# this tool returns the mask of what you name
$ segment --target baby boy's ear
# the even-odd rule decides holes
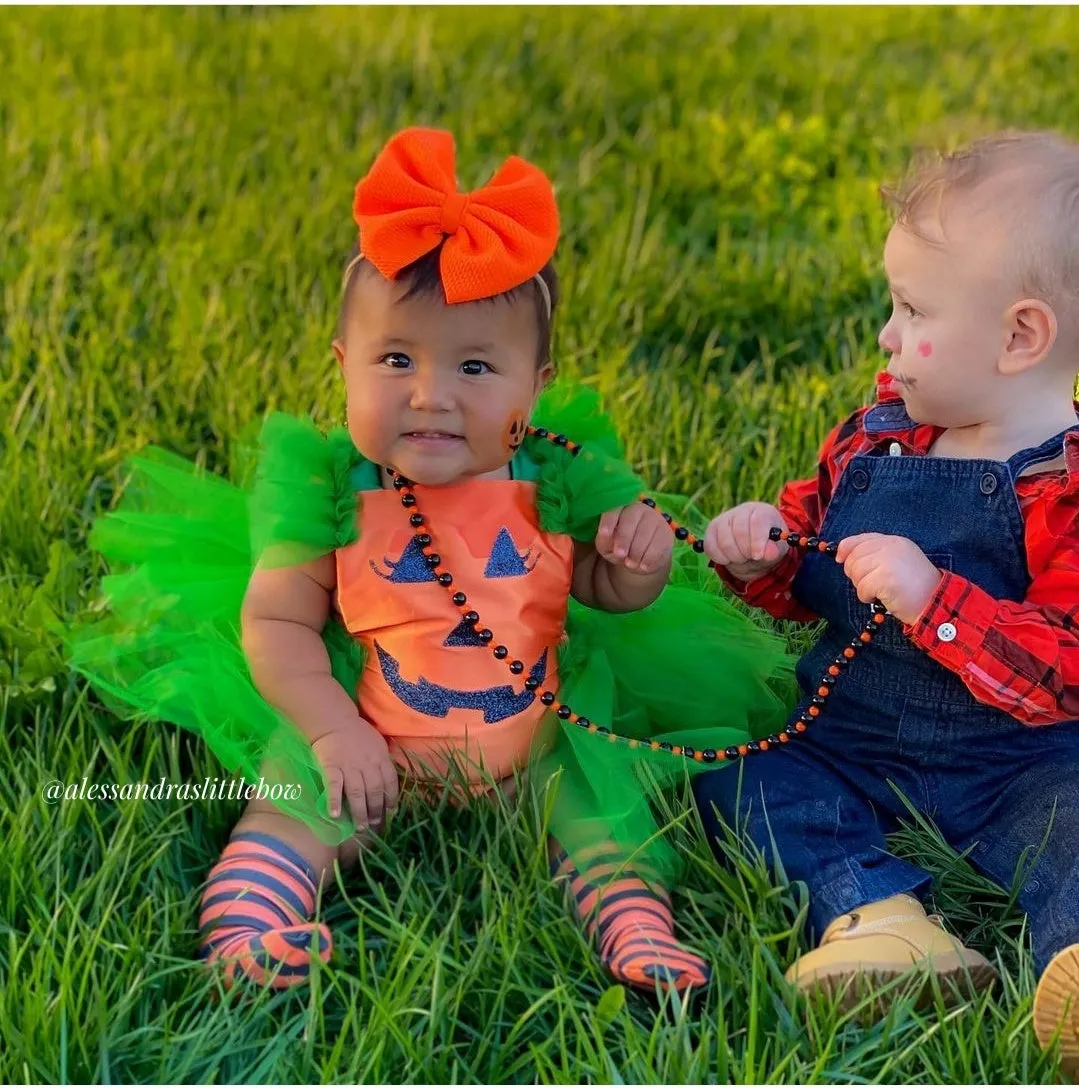
[[[1057,338],[1058,328],[1056,315],[1049,304],[1039,299],[1025,299],[1015,304],[1009,312],[1006,330],[1009,335],[1002,352],[999,367],[1002,373],[1015,374],[1031,368],[1044,360],[1053,347]]]
[[[332,349],[339,365],[344,366],[345,350],[343,342],[339,339],[335,339],[332,343]]]

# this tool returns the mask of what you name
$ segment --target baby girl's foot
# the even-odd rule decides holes
[[[589,861],[585,872],[580,874],[564,851],[558,851],[552,859],[552,870],[557,880],[569,882],[572,896],[579,916],[587,921],[588,935],[598,938],[600,959],[619,981],[654,993],[657,987],[682,992],[690,987],[704,987],[711,979],[709,963],[675,939],[670,901],[664,889],[651,886],[634,873],[623,874],[624,862],[617,854],[597,852]]]
[[[242,832],[233,836],[208,878],[202,899],[200,921],[202,937],[200,956],[209,963],[223,963],[226,987],[242,976],[280,990],[307,981],[313,955],[327,963],[333,949],[329,928],[309,921],[314,911],[316,887],[315,874],[301,855],[277,837],[257,832]]]

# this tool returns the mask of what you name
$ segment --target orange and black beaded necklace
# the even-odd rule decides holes
[[[704,764],[734,761],[778,747],[803,734],[820,715],[838,678],[887,617],[889,613],[878,599],[869,605],[869,617],[862,631],[836,657],[820,679],[808,705],[795,721],[781,731],[745,744],[719,749],[700,749],[655,739],[624,736],[575,712],[569,705],[559,700],[555,691],[546,688],[538,693],[538,699],[562,720],[632,749],[645,749]],[[402,506],[411,512],[408,519],[425,562],[435,575],[439,584],[451,592],[452,603],[461,611],[463,622],[474,629],[480,642],[486,645],[494,644],[491,651],[496,659],[506,662],[511,675],[520,676],[526,667],[482,622],[479,613],[470,607],[466,593],[454,585],[454,576],[442,566],[441,556],[432,550],[434,542],[424,515],[419,509],[413,482],[391,468],[393,488],[400,493]],[[800,550],[836,555],[837,543],[775,529],[770,530],[770,539]],[[704,551],[704,543],[667,513],[660,510],[654,499],[642,493],[638,500],[659,512],[677,539],[699,553]],[[527,435],[553,443],[575,458],[583,447],[561,434],[551,433],[547,428],[528,426]],[[543,681],[530,677],[524,680],[524,689],[536,693]]]

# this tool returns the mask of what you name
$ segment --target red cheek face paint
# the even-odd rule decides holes
[[[525,418],[523,412],[515,410],[507,420],[502,432],[502,445],[505,452],[511,456],[517,452],[523,443],[526,431]]]
[[[917,348],[918,354],[923,358],[929,358],[932,353],[932,344],[928,341],[922,341],[918,343]]]

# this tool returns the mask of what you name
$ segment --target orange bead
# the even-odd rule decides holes
[[[608,740],[613,743],[615,743],[624,738],[619,735],[614,733],[608,733]]]
[[[850,647],[846,647],[843,651],[843,656],[848,659],[852,659],[855,655],[854,649]]]
[[[759,745],[760,751],[764,752],[768,750],[770,746],[768,740],[760,740]]]
[[[838,666],[833,665],[828,668],[828,674],[834,677],[838,676],[840,671]]]
[[[795,726],[795,730],[800,733],[805,732],[807,727],[805,723],[798,721]]]
[[[811,706],[807,709],[810,716],[815,717],[819,716],[820,712],[820,708],[816,706]]]
[[[873,616],[873,622],[878,625],[883,623],[887,617],[882,613],[875,613]]]
[[[660,743],[657,741],[652,741],[650,745],[652,751],[657,751],[660,747]]]
[[[638,745],[638,740],[631,738],[628,742],[629,747],[635,749]]]
[[[671,750],[673,755],[680,755],[682,750],[680,746],[674,745]]]
[[[861,642],[866,643],[870,642],[872,637],[870,633],[862,631],[859,636]]]
[[[830,689],[825,686],[821,686],[818,690],[818,695],[823,698],[827,698],[830,693]]]
[[[589,725],[588,730],[590,733],[594,733],[598,732],[598,726],[594,723]]]
[[[824,552],[827,547],[827,542],[821,540],[818,544],[818,552]]]
[[[783,744],[789,743],[789,736],[784,732],[779,734],[780,743]]]
[[[738,751],[741,756],[746,756],[748,752],[748,747],[745,745],[738,746]]]
[[[703,762],[703,756],[700,751],[696,751],[693,757],[695,761],[699,762]]]

